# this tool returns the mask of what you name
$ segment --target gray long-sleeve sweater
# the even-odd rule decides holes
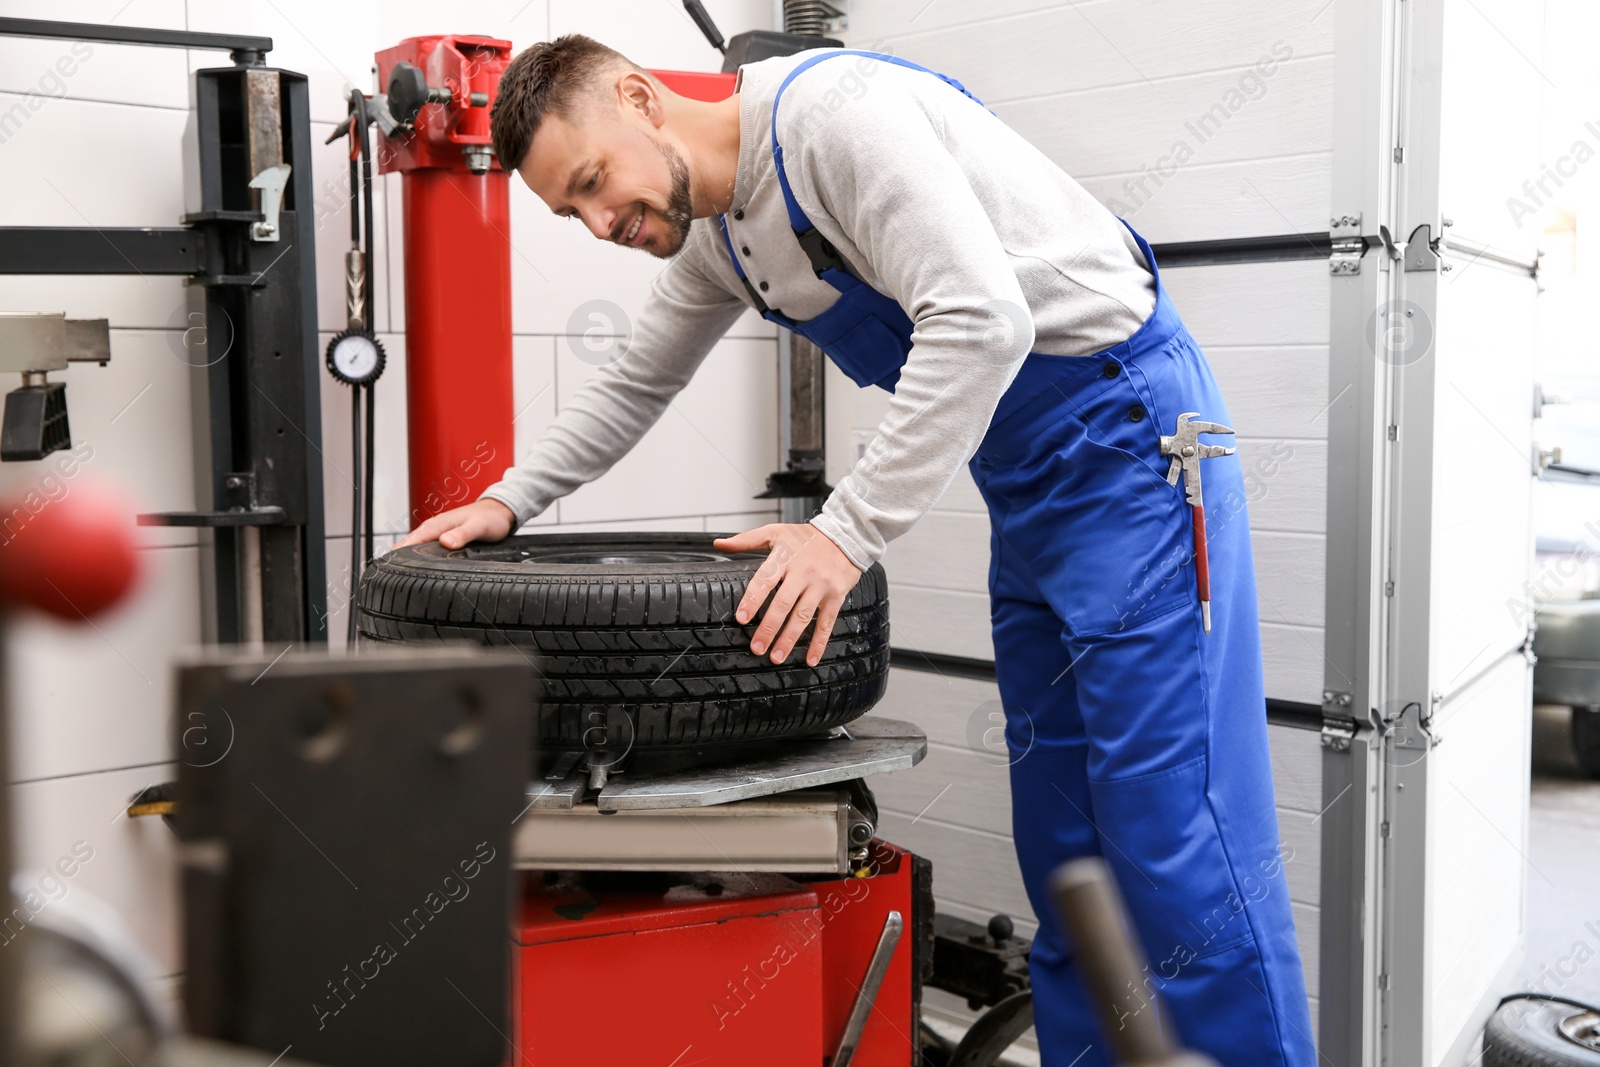
[[[913,344],[879,433],[856,468],[838,485],[813,523],[863,569],[928,511],[979,445],[1001,396],[1030,350],[1069,357],[1092,354],[1129,338],[1154,308],[1154,281],[1125,227],[1054,163],[985,109],[936,77],[883,61],[847,55],[816,64],[795,78],[784,94],[777,121],[791,190],[809,218],[863,281],[897,301],[914,323]],[[696,219],[684,247],[655,280],[626,353],[575,394],[531,453],[482,494],[508,505],[521,525],[560,497],[604,473],[644,435],[742,312],[747,301],[716,219]],[[766,303],[800,322],[824,311],[838,294],[813,272],[790,227],[770,147],[773,102],[778,86],[807,53],[750,64],[740,69],[740,155],[727,225],[752,283],[763,283]]]

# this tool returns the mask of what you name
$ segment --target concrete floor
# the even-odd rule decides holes
[[[1528,854],[1527,955],[1519,982],[1520,987],[1600,1005],[1600,780],[1586,778],[1577,767],[1569,739],[1570,713],[1565,707],[1537,706],[1534,710],[1531,805]]]

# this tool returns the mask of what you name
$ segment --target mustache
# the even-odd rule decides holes
[[[648,206],[641,204],[638,212],[631,212],[616,224],[610,234],[610,239],[615,243],[622,243],[624,235],[631,229],[637,216],[648,210]]]

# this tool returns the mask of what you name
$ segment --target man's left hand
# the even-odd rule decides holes
[[[758,657],[768,652],[773,663],[782,663],[813,619],[816,625],[806,654],[806,665],[815,667],[821,660],[844,599],[863,573],[830,538],[809,524],[770,524],[731,537],[716,539],[714,547],[727,553],[768,550],[768,557],[751,580],[734,616],[741,625],[753,618],[771,593],[771,602],[753,638],[750,649]]]

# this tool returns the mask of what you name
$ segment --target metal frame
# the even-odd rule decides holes
[[[305,76],[262,65],[271,38],[21,19],[0,19],[0,36],[56,37],[139,45],[228,50],[236,65],[196,71],[194,136],[201,209],[180,228],[0,227],[0,274],[181,275],[202,288],[209,336],[229,336],[233,347],[201,370],[198,457],[204,483],[197,494],[212,501],[213,510],[139,516],[142,524],[210,527],[214,533],[201,552],[210,555],[207,638],[226,643],[248,640],[325,642],[327,621],[322,469],[311,453],[320,453],[320,362],[316,341],[315,228],[309,98]],[[291,167],[275,231],[265,237],[263,208],[250,181],[280,162]]]
[[[1379,1030],[1379,845],[1382,829],[1377,803],[1383,742],[1376,715],[1382,689],[1380,648],[1388,519],[1386,478],[1388,382],[1368,324],[1394,279],[1385,242],[1369,239],[1352,267],[1330,272],[1329,453],[1346,461],[1329,463],[1327,490],[1323,736],[1320,1020],[1319,1047],[1326,1062],[1345,1067],[1378,1063]],[[1405,6],[1398,0],[1340,0],[1336,11],[1331,228],[1373,232],[1397,229],[1391,194],[1395,118],[1395,28]]]
[[[1442,0],[1340,0],[1336,11],[1333,212],[1358,218],[1370,237],[1353,270],[1334,270],[1331,280],[1329,449],[1328,472],[1321,919],[1321,1054],[1334,1065],[1460,1063],[1476,1039],[1478,1026],[1469,1025],[1448,1049],[1430,1048],[1427,947],[1434,931],[1425,910],[1429,877],[1428,782],[1432,688],[1435,359],[1400,366],[1378,358],[1377,311],[1389,301],[1409,300],[1431,314],[1438,306],[1440,254],[1478,256],[1498,267],[1536,277],[1537,263],[1444,233],[1440,197],[1440,94],[1445,12]],[[1474,1017],[1480,1023],[1494,1006],[1485,1000]]]

